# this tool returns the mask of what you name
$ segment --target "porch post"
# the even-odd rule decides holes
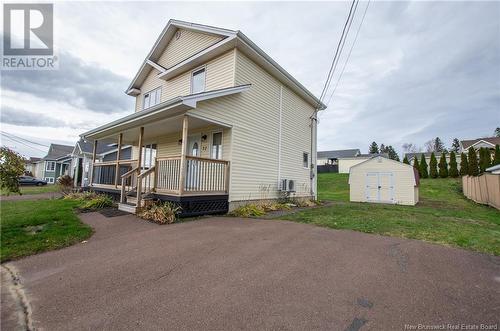
[[[188,116],[184,114],[183,121],[182,139],[181,154],[180,170],[179,181],[179,193],[181,196],[184,192],[185,186],[184,188],[185,180],[187,163],[186,156],[187,147],[188,131]]]
[[[98,140],[96,138],[94,141],[93,148],[92,165],[90,180],[90,186],[93,186],[94,173],[94,169],[95,169],[94,165],[96,158],[96,153]]]
[[[138,160],[137,181],[137,207],[140,207],[141,205],[142,183],[142,179],[139,177],[141,173],[142,155],[143,136],[144,134],[144,127],[140,128],[139,140],[138,145],[139,145],[138,154]]]
[[[123,135],[124,134],[120,133],[118,139],[118,146],[116,163],[115,176],[115,188],[117,188],[119,181],[119,170],[120,168],[119,163],[121,156],[122,141]]]

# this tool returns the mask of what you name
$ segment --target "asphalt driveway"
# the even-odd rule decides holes
[[[385,237],[348,231],[339,231],[291,222],[226,218],[212,218],[161,227],[129,216],[107,218],[97,213],[83,214],[82,219],[96,229],[95,235],[87,242],[57,251],[46,253],[6,264],[9,269],[20,276],[20,291],[25,294],[25,311],[33,328],[49,330],[118,330],[131,329],[206,330],[359,330],[400,330],[419,325],[464,324],[473,325],[500,323],[500,258],[416,241]],[[2,317],[8,317],[4,310]]]

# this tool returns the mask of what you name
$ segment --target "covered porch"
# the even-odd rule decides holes
[[[195,108],[198,101],[229,94],[238,93],[249,87],[243,86],[178,98],[133,114],[90,131],[81,136],[88,141],[92,141],[94,147],[90,185],[91,189],[114,195],[119,201],[119,209],[134,213],[145,205],[145,201],[153,199],[173,202],[182,206],[182,216],[227,212],[230,181],[231,125],[195,114],[188,111]],[[98,143],[116,144],[118,152],[115,160],[103,162],[96,159],[96,148]],[[120,151],[124,145],[132,145],[132,157],[126,161],[121,158]]]

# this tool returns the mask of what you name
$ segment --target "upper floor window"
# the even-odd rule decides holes
[[[55,171],[55,162],[53,161],[46,161],[46,171]]]
[[[144,94],[143,103],[143,109],[146,109],[160,103],[161,89],[162,88],[157,88],[153,90]]]
[[[191,86],[192,94],[199,93],[205,91],[205,68],[203,68],[193,71],[191,79]]]

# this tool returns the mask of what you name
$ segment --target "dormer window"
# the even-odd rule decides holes
[[[192,94],[203,92],[205,91],[205,68],[201,68],[196,70],[192,72],[191,85]]]
[[[153,90],[144,94],[143,103],[143,109],[146,109],[160,103],[161,89],[161,87]]]

